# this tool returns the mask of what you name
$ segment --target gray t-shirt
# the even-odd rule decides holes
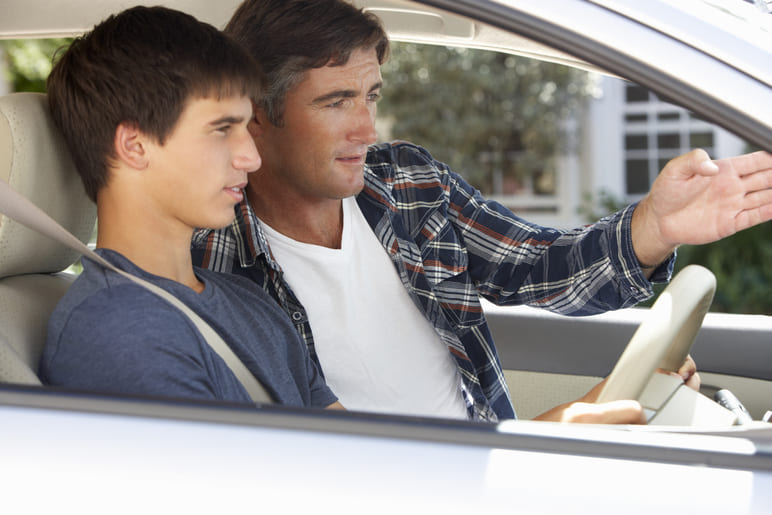
[[[43,383],[80,390],[141,395],[251,402],[249,395],[221,358],[212,350],[187,316],[161,298],[126,278],[84,259],[84,270],[57,306],[49,320],[47,341],[40,363],[40,375]],[[195,272],[206,288],[199,294],[182,284],[152,275],[140,269],[117,252],[101,249],[99,253],[119,268],[156,284],[174,295],[210,324],[280,404],[321,407],[329,405],[337,400],[310,358],[307,348],[285,314],[267,294],[244,278],[197,268]]]

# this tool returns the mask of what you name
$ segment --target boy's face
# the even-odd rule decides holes
[[[146,191],[155,198],[160,211],[164,213],[172,223],[178,223],[190,228],[220,228],[230,223],[234,217],[234,205],[243,199],[242,189],[247,185],[247,174],[260,168],[261,159],[246,126],[253,116],[252,103],[247,97],[231,97],[218,100],[213,98],[189,99],[176,125],[164,145],[150,144],[148,156],[149,168],[143,178],[149,182]]]

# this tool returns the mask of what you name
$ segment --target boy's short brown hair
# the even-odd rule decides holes
[[[122,123],[134,124],[136,128],[163,144],[175,126],[188,101],[195,98],[221,98],[236,95],[258,100],[263,84],[260,68],[243,48],[214,27],[184,13],[161,7],[134,7],[112,16],[95,26],[92,31],[75,40],[56,62],[47,82],[47,92],[53,117],[67,142],[89,197],[94,201],[98,191],[107,183],[111,161],[115,158],[114,139],[116,128]]]

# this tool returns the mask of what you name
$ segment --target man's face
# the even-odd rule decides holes
[[[354,51],[344,66],[327,66],[309,70],[302,81],[287,93],[282,127],[276,127],[268,122],[263,112],[258,110],[259,127],[255,139],[263,161],[262,169],[255,186],[263,190],[279,188],[301,200],[312,202],[329,199],[341,199],[358,193],[364,186],[363,168],[368,146],[376,141],[375,127],[376,103],[379,98],[382,81],[379,63],[374,49]]]
[[[252,116],[252,105],[249,99],[244,97],[231,97],[218,100],[209,98],[189,100],[172,132],[163,145],[149,144],[148,164],[151,168],[143,179],[149,182],[146,191],[155,198],[159,210],[175,221],[188,227],[219,228],[231,222],[234,216],[234,205],[243,199],[241,189],[247,184],[247,174],[260,168],[260,157],[246,126]]]

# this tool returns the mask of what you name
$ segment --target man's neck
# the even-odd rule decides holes
[[[340,248],[343,228],[342,199],[313,199],[299,198],[282,192],[280,188],[268,188],[254,187],[251,181],[247,189],[247,198],[252,208],[259,219],[281,234],[300,242],[336,249]]]

